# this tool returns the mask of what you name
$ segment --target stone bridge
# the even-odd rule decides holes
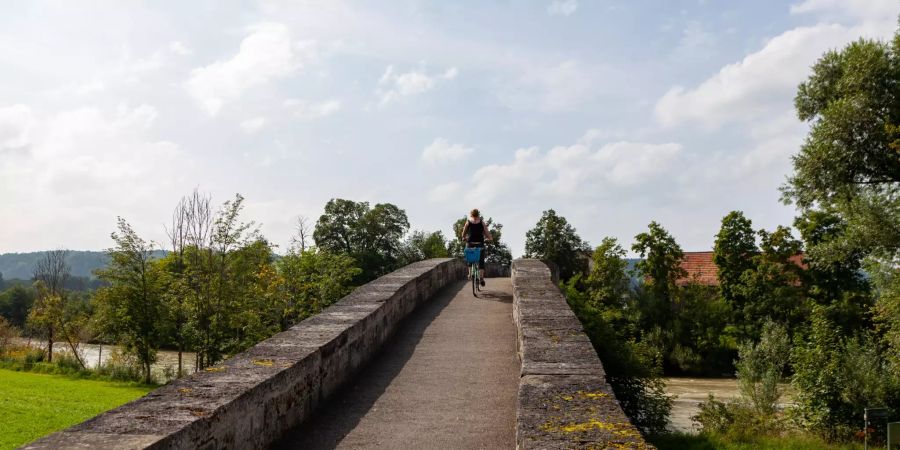
[[[214,367],[166,385],[137,400],[30,444],[23,448],[171,449],[468,448],[649,448],[622,411],[604,377],[603,368],[581,326],[552,279],[551,270],[539,260],[514,260],[510,278],[489,278],[479,298],[473,298],[462,260],[434,259],[413,264],[364,285],[322,312]]]

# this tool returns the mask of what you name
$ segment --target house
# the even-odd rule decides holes
[[[702,251],[700,252],[684,252],[681,266],[688,275],[681,278],[676,281],[676,285],[683,286],[693,282],[699,284],[709,286],[719,286],[718,274],[718,268],[713,260],[714,251]],[[804,254],[800,253],[789,259],[804,270],[809,266],[803,262]]]

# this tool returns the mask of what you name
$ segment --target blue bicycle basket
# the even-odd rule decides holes
[[[464,248],[465,259],[467,264],[473,264],[479,262],[480,258],[481,248],[474,247],[474,248]]]

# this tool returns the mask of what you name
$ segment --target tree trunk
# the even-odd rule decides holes
[[[53,356],[53,330],[52,326],[48,328],[49,335],[48,340],[48,362],[52,364]]]
[[[177,376],[179,379],[182,375],[182,359],[183,345],[181,341],[179,341],[178,354],[178,367]]]
[[[77,361],[83,369],[86,369],[86,365],[79,354],[77,345],[69,337],[68,333],[64,333],[67,342],[73,354]]]
[[[99,369],[101,368],[102,364],[102,342],[99,344],[98,361],[96,368]]]

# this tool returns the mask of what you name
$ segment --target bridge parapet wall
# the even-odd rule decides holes
[[[654,448],[646,442],[624,413],[605,377],[604,369],[580,322],[567,303],[565,297],[554,282],[551,270],[545,263],[534,259],[520,259],[513,261],[512,270],[514,317],[518,332],[518,350],[522,365],[518,394],[516,440],[518,449],[625,448]]]
[[[460,259],[432,259],[410,265],[362,286],[322,312],[264,341],[216,366],[166,385],[137,400],[27,445],[25,449],[76,448],[109,449],[252,449],[264,448],[310,416],[318,405],[354,374],[358,368],[374,355],[404,317],[450,282],[466,278],[466,267]]]

